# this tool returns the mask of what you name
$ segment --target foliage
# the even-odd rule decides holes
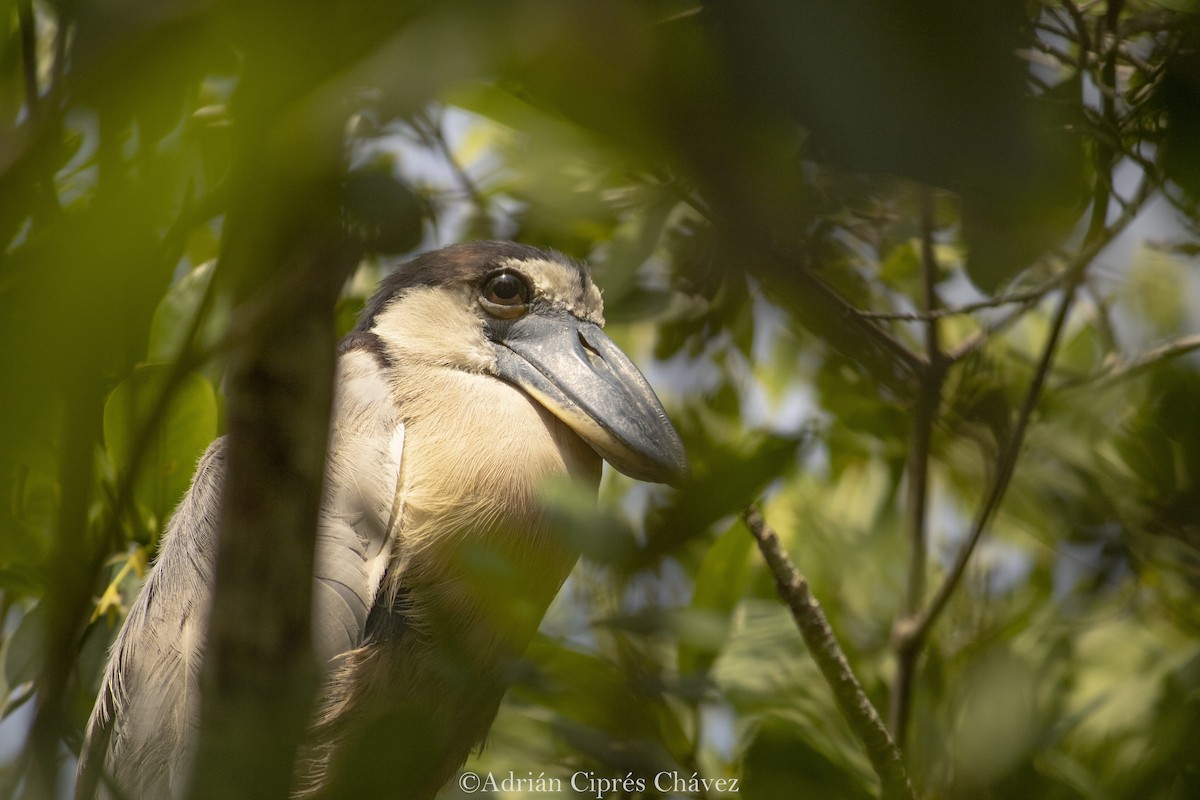
[[[3,645],[0,795],[59,796],[58,763],[73,760],[109,643],[197,456],[228,420],[223,375],[231,353],[264,333],[254,309],[288,307],[317,265],[334,285],[357,263],[333,316],[343,332],[379,276],[403,253],[464,239],[500,236],[557,248],[593,263],[615,339],[646,367],[686,440],[694,472],[679,490],[643,487],[609,474],[598,511],[561,485],[546,494],[585,554],[529,652],[485,748],[466,768],[491,775],[738,778],[746,798],[877,796],[879,781],[806,650],[738,513],[757,501],[821,603],[866,695],[888,720],[920,797],[1200,797],[1194,744],[1200,734],[1200,402],[1195,267],[1200,248],[1200,25],[1191,2],[694,2],[196,3],[17,1],[5,6],[0,82],[0,621]]]

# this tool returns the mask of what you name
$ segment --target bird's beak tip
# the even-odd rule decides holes
[[[688,465],[685,448],[656,395],[634,364],[598,327],[565,314],[522,318],[498,349],[497,369],[499,376],[523,389],[570,427],[618,471],[638,480],[677,486],[687,475]]]
[[[660,437],[655,441],[639,440],[628,443],[632,451],[637,457],[635,463],[618,463],[612,456],[601,453],[619,471],[638,480],[678,487],[685,481],[690,473],[690,468],[685,449],[677,433],[665,415],[661,417]]]

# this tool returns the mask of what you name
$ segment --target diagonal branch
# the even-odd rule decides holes
[[[859,312],[864,318],[883,321],[927,322],[955,316],[967,315],[978,311],[996,308],[1018,303],[1027,308],[1027,304],[1041,299],[1060,285],[1062,276],[1059,275],[1032,289],[999,296],[985,300],[944,308],[937,308],[921,312],[879,312],[863,310]]]
[[[1082,276],[1088,267],[1104,248],[1126,229],[1161,185],[1161,179],[1156,168],[1144,170],[1142,182],[1136,192],[1123,207],[1120,215],[1112,223],[1089,234],[1078,251],[1070,260],[1061,274],[1051,280],[1054,284],[1063,283],[1069,288],[1074,276]],[[1021,300],[1017,308],[989,327],[980,329],[945,354],[949,361],[959,361],[983,347],[993,335],[1012,324],[1034,305],[1042,294]]]
[[[1097,373],[1066,382],[1057,387],[1065,390],[1076,389],[1084,386],[1109,385],[1138,375],[1164,362],[1190,354],[1200,349],[1200,334],[1191,334],[1167,342],[1138,355],[1112,363]]]
[[[882,326],[868,318],[819,275],[817,269],[803,258],[791,256],[769,242],[767,237],[751,237],[749,241],[760,261],[759,274],[773,282],[785,284],[787,289],[781,298],[796,309],[796,319],[829,345],[863,366],[883,383],[906,392],[913,390],[917,377],[929,365],[924,355],[913,351]],[[720,212],[677,180],[665,179],[663,184],[709,222],[715,224],[726,223]]]
[[[811,655],[830,687],[840,711],[859,739],[868,758],[881,783],[882,800],[916,800],[916,795],[905,769],[901,753],[855,676],[818,602],[812,594],[806,579],[793,565],[775,533],[767,524],[758,508],[750,507],[743,512],[743,517],[775,579],[779,594],[788,607]]]

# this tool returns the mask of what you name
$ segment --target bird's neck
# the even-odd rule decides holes
[[[597,486],[600,469],[599,457],[579,437],[521,391],[492,377],[450,369],[425,368],[408,375],[397,401],[406,425],[402,479],[403,513],[395,574],[411,598],[417,618],[445,618],[437,624],[460,630],[463,647],[485,651],[496,648],[522,650],[578,556],[573,547],[548,519],[543,492],[547,480],[570,475]]]

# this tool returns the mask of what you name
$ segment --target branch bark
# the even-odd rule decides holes
[[[341,286],[360,255],[340,229],[339,182],[342,169],[341,123],[337,113],[324,114],[317,125],[287,125],[288,115],[306,97],[308,85],[282,86],[249,67],[238,100],[240,135],[229,195],[237,200],[228,213],[224,246],[216,278],[227,282],[236,302],[226,392],[228,400],[226,458],[214,592],[201,677],[200,729],[188,796],[237,800],[289,797],[298,745],[307,727],[319,672],[311,646],[311,592],[316,534],[333,391],[336,335],[333,311]],[[306,153],[306,169],[298,171],[286,155],[277,155],[282,140],[284,152]]]
[[[868,758],[881,783],[881,795],[884,800],[916,800],[917,796],[908,777],[900,751],[854,674],[817,600],[812,594],[806,579],[794,566],[773,530],[769,527],[758,509],[751,506],[743,512],[743,517],[775,579],[779,594],[788,607],[810,653],[831,689],[840,711],[859,739]]]

